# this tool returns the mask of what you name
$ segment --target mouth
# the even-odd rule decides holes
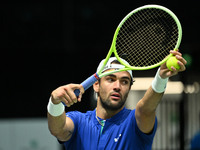
[[[120,94],[115,92],[116,93],[112,93],[111,95],[111,99],[116,100],[117,100],[121,99],[121,95]]]

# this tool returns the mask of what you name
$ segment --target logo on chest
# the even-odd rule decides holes
[[[119,134],[119,136],[115,138],[114,139],[115,142],[118,142],[119,138],[120,140],[121,134]]]

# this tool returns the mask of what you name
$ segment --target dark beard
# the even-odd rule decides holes
[[[106,110],[115,111],[116,111],[123,107],[126,101],[128,94],[129,93],[127,93],[122,101],[119,102],[118,105],[112,105],[110,101],[108,100],[103,101],[101,97],[100,95],[100,100],[102,107],[106,109]]]

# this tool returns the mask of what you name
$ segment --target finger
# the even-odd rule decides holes
[[[173,70],[168,70],[166,74],[168,78],[169,77],[173,76],[179,73],[178,72],[178,71],[175,67],[171,66],[171,69]]]
[[[179,71],[183,71],[187,68],[185,66],[187,63],[187,61],[182,57],[178,55],[176,55],[176,57],[178,61],[178,63],[180,67]]]
[[[85,91],[83,86],[81,84],[79,88],[79,89],[82,94],[84,94]]]
[[[70,105],[71,101],[70,97],[66,94],[64,95],[64,99],[65,100],[61,101],[65,103],[67,107],[68,107],[72,106]]]
[[[176,55],[176,58],[180,61],[185,65],[187,64],[187,61],[182,57],[178,55]]]
[[[66,94],[65,98],[67,99],[68,103],[68,104],[73,105],[73,104],[78,102],[79,101],[80,103],[82,96],[83,92],[84,94],[84,89],[82,85],[80,84],[69,84],[65,86],[64,85],[64,89]],[[76,95],[74,92],[74,90],[77,90],[75,89],[79,89],[80,93],[78,97]]]
[[[79,87],[80,93],[78,97],[78,101],[81,102],[82,94],[84,94],[85,91],[83,86],[81,84]]]
[[[82,94],[81,91],[78,97],[78,102],[81,102],[82,96]]]
[[[184,64],[180,61],[178,61],[178,63],[180,67],[179,71],[183,71],[187,69],[186,68]]]
[[[68,106],[66,107],[70,107],[68,100],[68,98],[66,98],[67,96],[68,95],[64,94],[63,95],[59,97],[59,101],[63,103],[63,105]]]
[[[178,51],[171,50],[170,53],[174,55],[175,57],[176,55],[183,56],[181,55],[183,54]]]
[[[77,99],[76,95],[75,95],[73,90],[68,90],[66,91],[69,98],[68,99],[69,104],[72,105],[75,103],[77,103]]]
[[[52,97],[53,97],[55,102],[58,103],[63,102],[66,106],[70,107],[70,103],[72,103],[72,101],[70,97],[69,98],[68,94],[65,89],[65,86],[62,86],[58,88],[52,92]]]
[[[67,98],[70,104],[70,105],[74,105],[72,104],[77,103],[77,97],[74,92],[74,90],[79,88],[80,85],[78,84],[70,84],[64,87],[66,94],[67,92],[68,97],[69,98]]]
[[[70,98],[73,99],[74,99],[76,104],[77,100],[79,101],[77,102],[81,102],[82,95],[84,92],[85,91],[83,86],[80,84],[72,84],[70,85],[74,87],[72,88],[74,90],[72,91],[69,92],[73,92],[73,93],[71,93],[73,97]],[[79,96],[76,96],[75,92],[74,94],[74,91],[75,90],[78,89],[80,91]],[[74,96],[75,94],[75,97]]]
[[[66,92],[62,92],[58,91],[60,92],[54,91],[56,92],[52,92],[51,97],[51,99],[54,104],[58,104],[63,101],[65,101],[64,97],[65,93]]]
[[[173,66],[171,66],[172,72],[171,70],[172,74],[173,75],[174,75],[178,73],[178,69],[177,69]]]
[[[71,102],[72,104],[72,101],[68,93],[63,89],[63,91],[60,97],[59,97],[61,101],[69,105]]]

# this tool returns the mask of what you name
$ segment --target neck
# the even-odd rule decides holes
[[[122,110],[124,107],[124,106],[117,110],[110,110],[103,108],[99,101],[97,102],[96,115],[102,119],[106,120],[107,119],[111,118],[112,117]]]

